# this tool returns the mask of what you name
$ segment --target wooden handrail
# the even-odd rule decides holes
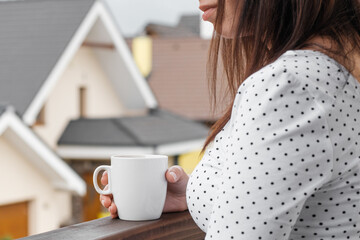
[[[205,235],[195,224],[188,211],[183,212],[163,214],[160,219],[151,221],[143,221],[139,222],[133,221],[125,221],[118,219],[112,219],[109,217],[99,219],[69,226],[52,231],[30,236],[22,239],[31,240],[38,240],[65,239],[69,240],[74,239],[83,240],[96,239],[101,239],[110,240],[114,239],[133,240],[149,240],[153,239],[170,240],[186,240],[184,239],[197,240],[204,239]]]

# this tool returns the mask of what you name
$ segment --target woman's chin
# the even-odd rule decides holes
[[[233,28],[228,26],[229,25],[223,25],[220,29],[217,27],[215,27],[215,19],[210,19],[206,21],[209,22],[213,24],[215,31],[215,33],[223,38],[228,39],[234,39],[236,36],[236,32]]]

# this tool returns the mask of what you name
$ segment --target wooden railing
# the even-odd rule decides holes
[[[188,211],[183,212],[163,214],[160,219],[151,221],[144,221],[140,222],[130,221],[125,221],[118,219],[112,219],[108,217],[69,226],[48,232],[23,238],[27,240],[39,240],[64,239],[68,240],[75,239],[85,240],[96,239],[102,239],[109,240],[113,239],[132,240],[149,240],[153,239],[170,240],[197,240],[204,239],[205,235],[195,224]]]

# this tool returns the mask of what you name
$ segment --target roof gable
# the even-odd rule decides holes
[[[6,87],[0,88],[0,102],[12,104],[22,116],[42,86],[64,50],[70,41],[93,4],[96,0],[54,0],[50,1],[40,0],[28,0],[26,1],[18,1],[0,2],[0,50],[1,54],[0,61],[0,77],[1,85]]]
[[[18,151],[23,153],[31,163],[35,167],[47,177],[53,186],[57,189],[61,189],[71,191],[80,195],[84,195],[86,191],[86,184],[71,168],[40,140],[37,136],[29,127],[24,124],[11,107],[6,107],[6,108],[0,117],[0,136],[4,136]]]
[[[9,103],[17,109],[26,124],[32,125],[51,91],[75,54],[87,38],[94,40],[96,35],[98,23],[100,19],[105,28],[117,54],[106,51],[96,51],[102,65],[120,96],[126,99],[130,108],[153,108],[157,106],[157,102],[145,80],[141,75],[134,62],[125,42],[121,36],[118,29],[103,2],[99,0],[53,0],[49,1],[31,0],[29,1],[16,1],[9,3],[0,3],[0,15],[4,18],[0,26],[0,30],[5,33],[0,39],[0,47],[12,49],[4,51],[5,55],[1,55],[0,83],[3,87],[0,91],[0,103]],[[119,81],[119,76],[126,79],[126,81]],[[99,36],[97,40],[103,40]],[[123,71],[120,75],[118,71]]]

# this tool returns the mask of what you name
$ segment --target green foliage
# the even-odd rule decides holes
[[[0,240],[12,240],[13,239],[10,235],[6,235],[4,236],[0,236]]]

